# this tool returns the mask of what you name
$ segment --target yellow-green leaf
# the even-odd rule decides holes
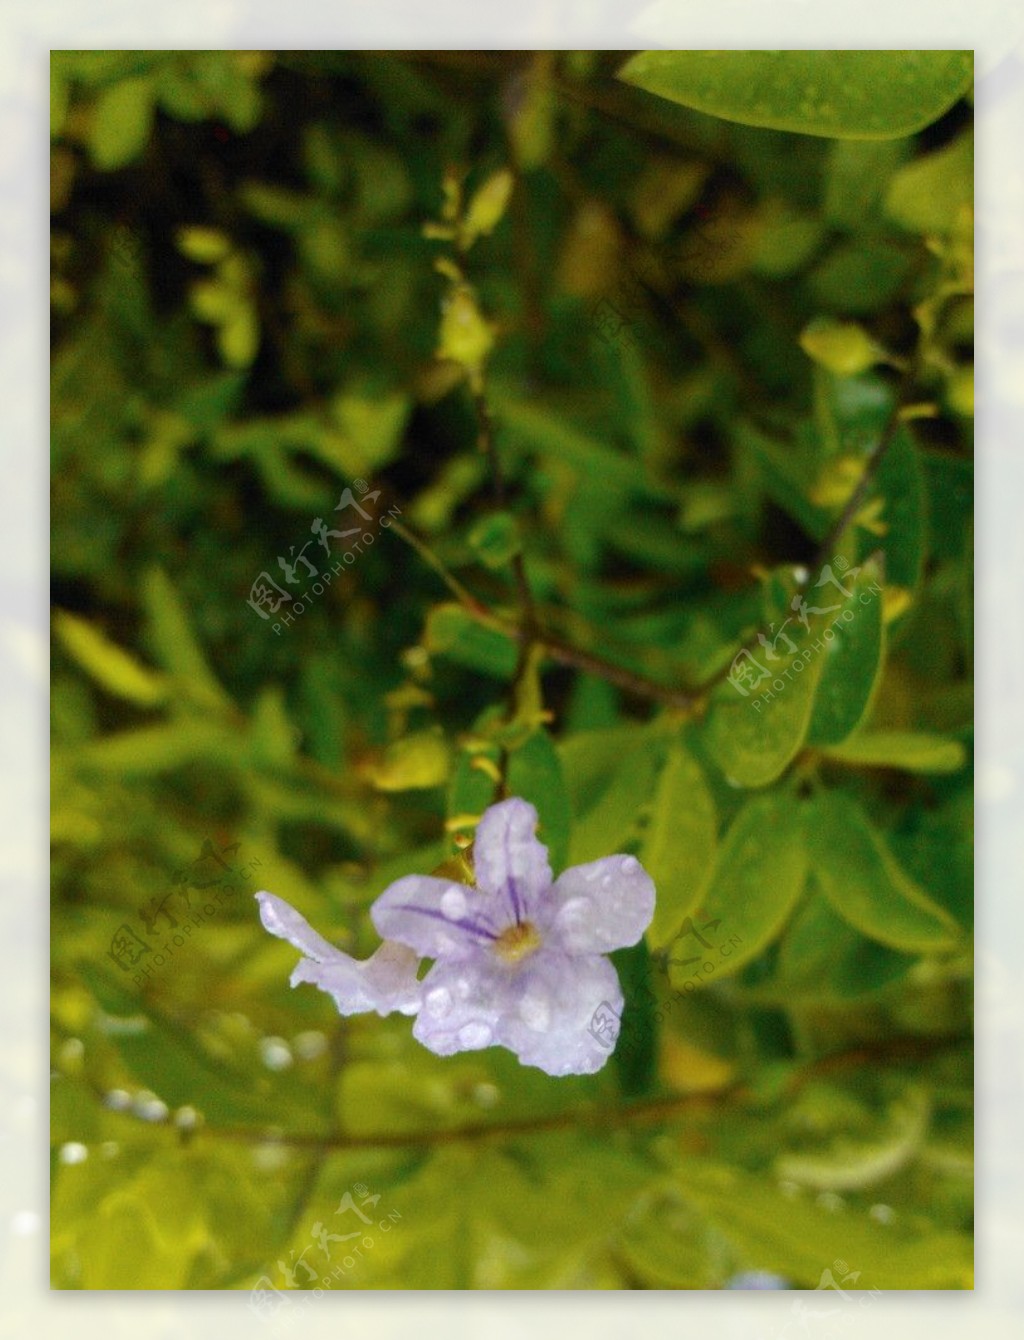
[[[687,749],[680,743],[671,750],[659,780],[641,854],[642,864],[654,882],[657,895],[656,909],[647,936],[651,948],[657,950],[668,944],[677,933],[684,918],[700,900],[701,891],[713,867],[717,844],[717,820],[714,802],[700,766]]]
[[[182,601],[166,574],[159,567],[152,567],[142,577],[142,595],[149,621],[150,635],[157,655],[172,675],[179,680],[181,688],[197,703],[223,708],[230,705],[230,700],[214,675],[193,631]]]
[[[941,952],[955,948],[962,935],[954,920],[903,871],[855,800],[835,792],[817,797],[806,812],[808,850],[819,886],[837,913],[862,933],[896,949],[914,952]]]
[[[885,213],[903,228],[918,234],[947,234],[957,226],[961,209],[972,206],[974,177],[973,138],[966,132],[945,147],[905,165],[890,180],[884,199]]]
[[[972,82],[973,60],[971,51],[907,50],[759,50],[687,51],[659,50],[637,53],[620,71],[618,77],[648,92],[708,114],[741,124],[836,138],[887,139],[910,135],[935,121],[967,91]]]
[[[765,786],[780,775],[805,743],[824,658],[815,648],[823,626],[811,619],[808,634],[802,636],[798,628],[791,640],[783,627],[775,634],[773,624],[765,638],[772,646],[741,651],[733,661],[729,680],[713,690],[705,729],[709,750],[730,783],[749,788]]]
[[[226,258],[231,249],[231,241],[221,230],[208,226],[193,225],[180,228],[177,234],[177,245],[182,254],[195,262],[205,264],[214,264]]]
[[[460,243],[465,248],[470,247],[479,237],[489,235],[501,220],[507,208],[514,185],[514,175],[507,169],[502,169],[489,177],[473,195],[467,207],[460,231]]]
[[[823,749],[827,757],[857,766],[896,768],[913,773],[938,774],[958,771],[966,762],[966,750],[962,742],[942,736],[921,732],[899,731],[871,731],[857,734],[839,744]]]
[[[169,683],[166,677],[146,667],[132,655],[108,639],[102,631],[86,621],[66,612],[58,612],[54,622],[55,633],[73,659],[107,691],[141,706],[152,707],[166,701],[169,691]]]
[[[884,661],[885,634],[883,593],[878,565],[868,562],[853,576],[839,573],[840,594],[834,598],[842,602],[829,613],[830,622],[819,635],[825,647],[818,655],[822,662],[807,739],[809,744],[817,746],[837,744],[851,734],[868,715],[881,678]],[[841,592],[847,590],[851,593],[843,599]]]
[[[885,353],[858,323],[837,321],[831,318],[820,317],[812,320],[802,331],[799,340],[801,348],[815,361],[837,375],[852,376],[864,371],[885,358]]]
[[[447,779],[450,768],[450,752],[440,732],[422,731],[391,743],[387,748],[382,759],[367,768],[367,774],[373,785],[379,790],[391,792],[430,788],[442,785]]]
[[[780,933],[803,890],[807,867],[805,841],[796,804],[791,796],[774,793],[751,798],[731,823],[700,901],[683,934],[677,936],[669,959],[671,983],[678,989],[690,990],[734,972],[757,955]]]
[[[678,1189],[683,1198],[706,1216],[745,1259],[792,1281],[795,1286],[814,1289],[823,1283],[825,1270],[832,1270],[835,1283],[846,1289],[970,1289],[973,1284],[973,1246],[969,1235],[917,1224],[903,1228],[875,1223],[860,1209],[830,1210],[807,1198],[785,1196],[775,1181],[692,1158],[679,1170]],[[849,1276],[836,1262],[848,1262]]]
[[[94,106],[88,142],[90,154],[96,166],[104,170],[112,170],[126,166],[141,154],[149,138],[152,126],[154,102],[154,87],[150,78],[137,77],[126,79],[111,85],[101,91]]]

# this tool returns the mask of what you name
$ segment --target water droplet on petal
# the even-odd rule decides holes
[[[465,896],[462,890],[456,886],[452,886],[443,893],[440,903],[440,909],[445,916],[454,920],[463,916],[466,910],[467,905]]]
[[[549,1001],[542,995],[527,995],[522,1000],[519,1007],[520,1016],[529,1027],[539,1032],[546,1031],[550,1023],[551,1013]]]
[[[566,901],[559,911],[557,918],[557,924],[562,930],[571,931],[584,928],[592,918],[594,907],[592,900],[585,897],[575,897]]]
[[[490,1043],[492,1036],[492,1030],[488,1025],[480,1021],[474,1021],[464,1025],[459,1029],[457,1037],[461,1046],[468,1049],[476,1049],[484,1047]]]
[[[427,992],[424,1001],[426,1008],[434,1015],[440,1017],[448,1013],[452,1006],[452,997],[450,991],[444,987],[436,987]]]

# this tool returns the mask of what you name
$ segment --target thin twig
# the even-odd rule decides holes
[[[803,576],[797,583],[796,591],[799,595],[807,590],[814,575],[831,556],[833,550],[854,520],[874,479],[881,462],[894,440],[901,423],[905,396],[912,380],[912,368],[904,378],[894,406],[873,449],[866,458],[862,475],[842,511],[820,544],[810,565],[805,567]],[[727,678],[735,661],[735,655],[699,687],[699,693],[704,699],[715,686]],[[762,625],[754,636],[743,643],[736,653],[738,656],[743,650],[752,651],[757,644],[759,635],[770,631]]]
[[[700,695],[691,690],[664,685],[628,668],[617,664],[598,654],[570,643],[538,627],[532,642],[532,646],[541,646],[551,661],[595,675],[637,697],[660,703],[673,708],[689,709],[699,705]],[[393,519],[391,528],[415,550],[438,575],[468,614],[483,626],[521,644],[526,643],[527,633],[521,626],[503,619],[469,591],[448,569],[432,549],[406,525]]]
[[[478,424],[478,445],[482,453],[487,457],[492,477],[492,485],[496,507],[501,511],[507,508],[507,492],[503,471],[495,443],[493,420],[482,383],[473,390],[473,402]],[[521,548],[516,550],[511,562],[522,617],[521,624],[525,649],[524,656],[528,653],[529,645],[537,631],[537,616],[527,576]]]

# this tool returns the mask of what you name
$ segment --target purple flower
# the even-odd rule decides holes
[[[522,1062],[554,1075],[591,1073],[603,1067],[616,1037],[624,1000],[615,970],[605,953],[637,942],[653,917],[655,885],[634,856],[615,855],[569,869],[553,880],[546,849],[536,838],[537,810],[522,799],[512,798],[488,808],[479,823],[474,841],[475,888],[428,876],[409,875],[393,884],[374,902],[370,914],[381,937],[402,943],[435,962],[421,983],[421,1006],[412,1032],[423,1045],[441,1055],[499,1045],[513,1051]],[[602,1029],[595,1029],[593,1020],[601,1009]]]
[[[372,904],[371,917],[384,942],[368,960],[358,961],[329,944],[289,905],[267,892],[257,893],[264,928],[298,948],[304,955],[290,977],[292,985],[307,981],[332,995],[342,1015],[365,1012],[417,1014],[413,1036],[439,1056],[500,1045],[514,1052],[521,1062],[554,1075],[593,1073],[604,1065],[616,1041],[624,1002],[616,971],[605,954],[638,941],[654,915],[655,886],[634,856],[616,855],[568,869],[554,881],[545,848],[536,838],[537,812],[531,804],[514,797],[488,808],[479,822],[474,843],[475,888],[432,876],[410,875],[393,884]],[[420,958],[434,960],[423,981],[416,980]]]
[[[365,961],[357,960],[333,946],[312,929],[304,918],[287,903],[268,892],[262,891],[254,895],[259,903],[262,923],[270,933],[293,944],[304,954],[289,979],[293,987],[302,982],[312,983],[332,996],[341,1016],[372,1011],[385,1015],[396,1010],[405,1014],[414,1014],[419,1007],[418,956],[404,945],[386,941]]]

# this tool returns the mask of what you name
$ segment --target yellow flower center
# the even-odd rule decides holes
[[[496,939],[493,946],[494,952],[508,963],[517,963],[532,954],[541,944],[541,938],[535,927],[530,922],[524,922],[506,928]]]

